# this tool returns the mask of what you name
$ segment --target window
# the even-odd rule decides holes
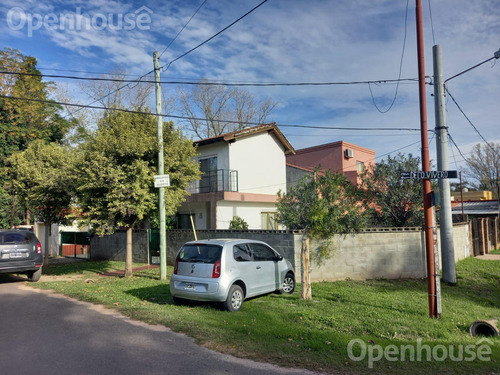
[[[221,259],[222,247],[217,245],[207,245],[199,244],[201,245],[194,244],[196,245],[185,245],[179,253],[179,261],[193,263],[206,263],[213,264],[217,261]]]
[[[193,222],[195,218],[194,215],[195,214],[177,214],[177,218],[176,229],[192,229],[191,217],[193,217]]]
[[[200,193],[214,192],[218,191],[217,176],[217,157],[209,157],[211,158],[200,159],[200,170],[202,173],[200,184]]]
[[[31,238],[30,234],[28,232],[24,233],[14,233],[10,232],[12,233],[6,233],[2,236],[0,238],[0,244],[27,244],[30,242]]]
[[[356,167],[358,172],[363,172],[365,168],[364,163],[365,162],[359,161],[356,162]]]
[[[254,260],[257,261],[272,261],[276,260],[276,253],[270,248],[263,244],[254,243],[250,243],[249,245],[253,254]]]
[[[251,252],[246,244],[238,244],[240,245],[235,245],[233,248],[233,255],[235,260],[239,262],[250,261],[252,260]]]
[[[262,225],[262,229],[269,230],[276,230],[278,229],[278,225],[277,212],[262,212],[261,217]]]

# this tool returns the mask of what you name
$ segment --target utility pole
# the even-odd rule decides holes
[[[164,175],[164,157],[163,134],[163,119],[161,115],[162,111],[161,94],[161,84],[158,52],[154,51],[153,56],[155,79],[156,109],[157,119],[157,133],[159,146],[158,159],[158,175]],[[167,266],[166,247],[166,221],[165,216],[164,187],[159,187],[159,204],[160,238],[160,280],[167,280],[167,274],[166,270]]]
[[[436,291],[434,248],[434,232],[433,217],[431,201],[431,186],[430,179],[422,179],[424,194],[424,226],[426,249],[427,275],[428,283],[428,292],[429,314],[431,318],[438,318]],[[424,53],[423,32],[422,11],[421,0],[416,0],[416,19],[418,64],[419,86],[420,120],[421,124],[422,164],[423,171],[430,171],[429,149],[428,145],[427,126],[426,92],[425,83],[425,68]]]
[[[439,171],[448,170],[449,165],[448,158],[448,128],[446,122],[445,97],[445,91],[442,67],[442,52],[441,45],[435,45],[433,48],[434,90],[435,112],[435,123],[437,158],[437,167]],[[441,256],[443,275],[443,281],[452,284],[456,284],[456,274],[453,231],[451,204],[450,186],[449,179],[439,179],[440,205],[440,213],[439,211],[440,223]]]

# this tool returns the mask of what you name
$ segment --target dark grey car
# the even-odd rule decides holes
[[[42,272],[43,259],[42,246],[33,232],[26,230],[0,230],[0,273],[23,273],[27,275],[29,281],[35,282],[39,280]]]

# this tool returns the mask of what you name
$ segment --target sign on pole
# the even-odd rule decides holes
[[[404,171],[400,172],[400,177],[403,179],[443,179],[458,178],[458,174],[456,170],[451,170],[449,171]]]
[[[155,181],[154,184],[155,188],[168,187],[170,186],[170,179],[168,174],[166,175],[155,175],[154,177]]]

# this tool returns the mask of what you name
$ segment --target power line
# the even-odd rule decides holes
[[[126,77],[124,76],[136,77],[140,77],[140,75],[138,74],[115,73],[108,72],[104,72],[88,71],[82,70],[62,69],[54,68],[36,67],[37,70],[47,70],[51,71],[70,72],[74,73],[93,74],[97,74],[113,76],[121,76]],[[42,76],[46,76],[44,75],[42,74]]]
[[[481,138],[496,155],[500,157],[500,156],[497,152],[488,142],[479,131],[477,128],[468,117],[464,112],[453,96],[451,94],[447,87],[445,87],[446,91],[459,110],[461,112],[468,122]]]
[[[431,28],[432,32],[433,45],[436,45],[436,43],[434,31],[433,19],[432,15],[431,0],[428,0],[428,5],[430,17]]]
[[[261,6],[269,0],[264,0],[259,4],[243,15],[237,19],[227,26],[222,29],[218,32],[212,36],[183,54],[172,60],[167,64],[163,65],[161,69],[168,65],[167,70],[170,65],[189,54],[210,41],[231,27],[250,14]]]
[[[192,85],[211,86],[221,86],[262,87],[285,86],[324,86],[345,85],[378,84],[408,82],[414,83],[419,82],[417,78],[400,78],[396,79],[384,79],[364,81],[350,81],[328,82],[262,82],[236,83],[209,81],[159,81],[160,84]],[[37,76],[49,78],[70,79],[75,80],[98,81],[110,82],[131,83],[147,83],[154,84],[158,82],[154,80],[141,80],[141,78],[152,72],[149,72],[137,79],[132,80],[115,78],[93,77],[87,77],[63,75],[56,75],[20,72],[6,71],[0,71],[0,74],[27,76]]]
[[[445,83],[468,72],[494,59],[496,59],[500,58],[500,50],[496,52],[495,52],[494,56],[483,61],[451,77],[445,80],[444,83]]]
[[[186,23],[169,43],[161,53],[158,58],[159,59],[173,43],[182,32],[187,26],[199,11],[203,6],[206,2],[208,0],[204,0],[194,13]]]
[[[453,144],[457,149],[459,153],[465,162],[466,161],[468,164],[468,159],[464,156],[462,152],[454,140],[449,132],[448,133],[449,138]]]
[[[188,120],[209,121],[205,118],[202,118],[162,114],[158,114],[144,111],[130,110],[126,109],[101,106],[86,105],[49,100],[31,98],[17,97],[5,95],[0,95],[1,98],[16,100],[21,100],[33,102],[37,102],[85,108],[114,111],[137,114],[146,115],[158,116],[183,120]],[[314,126],[294,124],[276,124],[277,126],[282,127],[304,128],[313,129],[336,130],[370,131],[420,131],[420,129],[414,128],[387,128],[347,127]],[[223,122],[228,123],[252,125],[256,126],[261,124],[262,123],[235,121],[237,120],[223,120]]]
[[[399,85],[399,81],[401,77],[402,72],[402,68],[404,56],[406,42],[407,32],[407,22],[408,16],[409,0],[407,0],[405,16],[405,20],[404,35],[402,51],[400,61],[399,71],[398,78],[398,83],[396,87],[394,97],[391,104],[390,105],[386,110],[381,110],[377,105],[374,98],[370,83],[368,83],[369,90],[371,95],[372,101],[375,107],[379,112],[383,114],[389,112],[393,106],[397,97],[398,93]]]

